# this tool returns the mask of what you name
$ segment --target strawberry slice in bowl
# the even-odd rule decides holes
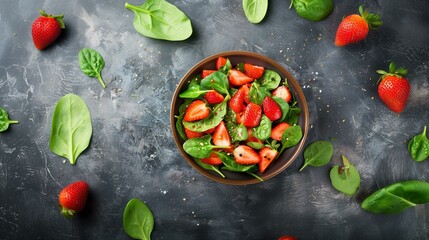
[[[183,157],[193,168],[208,178],[221,183],[237,185],[255,184],[272,178],[284,170],[296,159],[303,149],[308,132],[308,109],[305,97],[299,85],[291,74],[282,66],[268,57],[256,53],[241,51],[231,51],[213,55],[201,61],[188,71],[179,83],[173,97],[170,116],[172,133],[177,146]],[[300,138],[293,144],[287,143],[284,151],[282,145],[284,140],[283,135],[296,134],[292,131],[299,131]],[[290,129],[284,126],[297,126]],[[188,130],[194,131],[191,135]],[[187,137],[186,130],[191,138]]]

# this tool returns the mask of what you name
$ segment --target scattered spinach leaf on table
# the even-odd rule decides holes
[[[408,144],[408,149],[411,156],[415,161],[420,162],[426,160],[429,156],[429,141],[426,135],[426,132],[427,128],[425,125],[424,128],[423,133],[417,135],[412,138]]]
[[[362,202],[361,207],[367,211],[374,213],[392,214],[399,213],[407,209],[407,208],[416,206],[418,204],[424,204],[429,202],[429,183],[423,181],[417,180],[410,180],[408,181],[398,182],[378,190],[369,196]]]
[[[333,154],[333,146],[331,142],[325,141],[315,141],[306,147],[304,151],[304,164],[299,171],[301,171],[307,166],[316,166],[314,167],[322,166],[326,164],[330,161]]]
[[[268,6],[268,0],[242,0],[242,5],[245,15],[249,22],[256,24],[261,22],[264,18],[267,12]]]
[[[14,120],[10,120],[8,114],[4,109],[0,108],[0,132],[7,130],[10,124],[15,124],[19,123],[18,121]]]
[[[291,6],[293,5],[298,15],[306,19],[313,21],[318,21],[322,20],[331,14],[333,10],[334,5],[333,0],[291,0]]]
[[[73,94],[67,94],[60,99],[56,105],[53,115],[50,138],[50,147],[51,151],[58,155],[69,159],[71,164],[75,164],[78,157],[89,145],[92,134],[92,127],[90,113],[86,104],[82,98]]]
[[[134,27],[138,33],[147,37],[171,41],[181,41],[190,37],[193,31],[190,19],[179,9],[174,5],[164,0],[146,0],[142,5],[133,5],[126,2],[125,4],[125,8],[134,12]]]
[[[332,168],[330,172],[330,179],[332,184],[334,188],[343,193],[350,196],[354,195],[357,191],[360,185],[360,176],[357,170],[349,161],[343,154],[342,157],[342,165],[337,165]]]
[[[132,198],[127,204],[123,214],[123,224],[124,230],[131,238],[145,240],[150,240],[150,236],[153,230],[154,226],[154,218],[152,213],[148,206],[137,198]]]
[[[95,50],[89,48],[85,48],[79,51],[78,57],[81,70],[88,76],[92,77],[96,77],[99,81],[103,88],[107,88],[101,76],[101,72],[104,68],[105,64],[104,60],[100,53],[99,53]]]

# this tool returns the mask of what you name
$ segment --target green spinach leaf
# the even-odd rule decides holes
[[[248,136],[247,128],[244,125],[240,124],[236,124],[232,122],[227,122],[226,125],[227,128],[230,136],[231,138],[231,143],[233,143],[247,140]]]
[[[205,90],[209,90],[213,89],[222,94],[230,95],[229,94],[229,83],[227,75],[219,71],[216,71],[208,76],[201,80],[201,88]]]
[[[101,76],[101,72],[104,68],[105,64],[103,57],[95,50],[89,48],[85,48],[79,51],[78,57],[81,70],[88,76],[92,77],[96,77],[99,81],[103,88],[107,88]]]
[[[343,193],[347,195],[354,195],[357,191],[360,185],[360,176],[357,170],[354,166],[350,164],[349,160],[344,156],[342,154],[342,160],[343,164],[341,166],[337,165],[332,168],[330,172],[330,176],[331,182],[334,188]]]
[[[235,172],[245,172],[254,171],[256,166],[256,171],[257,169],[257,165],[254,164],[250,165],[242,165],[237,163],[234,159],[232,155],[228,155],[227,153],[223,152],[216,152],[224,164],[224,168],[223,166],[222,169]]]
[[[429,202],[429,183],[417,180],[409,180],[411,181],[398,182],[381,189],[375,192],[368,197],[362,202],[361,207],[366,210],[373,213],[377,213],[390,214],[399,213],[410,207],[414,207],[418,204],[424,204]]]
[[[254,149],[259,150],[265,147],[266,146],[262,143],[258,142],[247,142],[246,145],[247,145]]]
[[[150,236],[153,230],[154,226],[154,218],[152,213],[148,206],[137,198],[132,198],[127,204],[123,214],[123,224],[124,230],[132,239],[150,240]]]
[[[73,94],[67,94],[60,99],[56,105],[53,115],[50,139],[50,147],[51,151],[58,155],[69,159],[71,164],[75,164],[78,157],[89,145],[92,134],[92,127],[90,113],[86,104],[82,98]]]
[[[426,135],[426,131],[427,127],[425,126],[422,134],[417,135],[413,137],[410,141],[408,145],[408,149],[411,156],[415,161],[420,162],[426,160],[429,156],[429,141]]]
[[[202,137],[198,138],[193,138],[189,139],[184,142],[183,147],[184,151],[194,158],[198,158],[200,159],[209,157],[212,150],[212,149],[223,148],[228,148],[231,146],[224,146],[226,147],[212,145],[211,142],[212,136],[208,134]]]
[[[175,127],[176,125],[176,129],[179,135],[183,140],[187,140],[187,138],[185,130],[182,121],[183,123],[183,121],[187,106],[194,100],[192,99],[185,99],[185,102],[179,106],[179,115],[174,117],[177,119],[176,122]]]
[[[217,173],[223,178],[225,178],[225,175],[220,171],[219,166],[216,166],[211,164],[207,164],[203,162],[199,159],[198,158],[194,158],[195,162],[201,167],[207,170],[215,171]]]
[[[280,150],[278,156],[280,156],[282,152],[288,148],[290,148],[298,144],[302,138],[303,135],[301,127],[298,125],[294,125],[289,127],[283,132],[282,137],[282,145]]]
[[[222,103],[215,105],[212,111],[209,116],[204,119],[194,122],[189,122],[183,121],[183,125],[188,129],[198,132],[203,132],[207,130],[215,127],[222,121],[224,116],[226,115],[227,109],[227,101],[229,100],[229,96],[227,96]]]
[[[288,103],[282,98],[274,96],[274,97],[271,98],[278,103],[282,111],[282,116],[279,121],[279,122],[283,122],[285,121],[287,116],[288,116],[289,109],[290,107]],[[295,124],[298,122],[294,123]]]
[[[134,12],[134,27],[137,32],[147,37],[171,41],[181,41],[190,37],[193,31],[191,21],[182,11],[172,4],[164,0],[147,0],[140,6],[130,4],[126,1],[125,8]]]
[[[246,18],[247,16],[248,21],[255,24],[260,23],[264,18],[266,14],[268,7],[268,0],[244,0],[242,1],[242,5]]]
[[[333,5],[333,0],[292,0],[291,4],[292,3],[298,15],[306,19],[313,21],[319,21],[325,18],[331,14],[333,10],[334,4]]]
[[[322,166],[326,164],[330,161],[333,154],[333,146],[331,142],[325,141],[315,141],[306,147],[304,151],[304,164],[302,168],[298,171],[302,171],[308,165],[317,167],[318,166]]]
[[[262,115],[259,126],[256,127],[252,129],[252,132],[253,136],[263,141],[264,141],[270,138],[272,126],[272,124],[270,120],[266,115]]]
[[[290,124],[290,125],[294,125],[298,123],[300,114],[301,114],[301,110],[300,108],[296,106],[296,102],[290,106],[286,116],[284,120],[286,122]]]
[[[276,89],[279,85],[281,81],[281,76],[276,72],[271,70],[265,69],[264,72],[263,76],[257,80],[260,82],[261,86],[268,90],[272,90]]]
[[[10,120],[8,114],[4,109],[0,108],[0,132],[7,130],[10,124],[15,124],[19,123],[18,121],[14,120]]]
[[[262,86],[256,81],[254,81],[251,86],[250,90],[249,91],[249,100],[254,103],[260,105],[262,105],[262,103],[265,97],[267,96],[271,96],[271,94],[266,88]]]
[[[197,98],[201,95],[206,93],[210,91],[211,90],[201,90],[201,88],[199,82],[201,80],[201,76],[199,75],[191,80],[188,85],[188,87],[186,90],[179,94],[179,97],[182,98],[189,98],[193,99]]]

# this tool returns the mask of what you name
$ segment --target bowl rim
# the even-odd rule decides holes
[[[303,135],[300,143],[296,146],[295,152],[291,155],[290,160],[279,168],[263,177],[263,183],[284,171],[289,166],[293,163],[304,148],[309,130],[309,114],[307,102],[304,93],[296,80],[286,68],[272,59],[262,54],[248,51],[237,50],[227,51],[217,53],[209,56],[199,61],[190,69],[182,77],[177,85],[172,98],[170,109],[170,125],[175,143],[181,153],[183,158],[196,170],[203,175],[216,182],[232,185],[247,185],[261,183],[261,181],[255,178],[251,178],[243,180],[231,179],[218,177],[209,173],[201,167],[186,153],[181,145],[181,141],[175,126],[175,104],[182,87],[195,75],[190,75],[199,68],[215,60],[220,57],[240,56],[254,58],[267,63],[280,72],[282,76],[288,79],[288,84],[291,85],[294,91],[298,96],[301,113],[304,117],[301,126],[303,130]]]

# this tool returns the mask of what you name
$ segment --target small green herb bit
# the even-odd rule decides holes
[[[343,193],[347,195],[354,195],[357,191],[360,185],[360,176],[357,170],[354,166],[350,164],[349,160],[344,156],[342,154],[342,165],[340,166],[337,165],[332,168],[330,172],[330,176],[331,182],[334,188]]]
[[[320,166],[326,165],[330,160],[333,154],[333,146],[331,142],[325,141],[316,141],[307,146],[304,151],[304,158],[305,162],[303,166],[299,171],[301,171],[308,165],[317,167]]]
[[[75,164],[78,157],[89,145],[92,134],[92,127],[90,113],[86,104],[83,99],[76,95],[72,94],[67,94],[60,99],[56,105],[52,119],[52,123],[50,139],[50,147],[51,151],[58,155],[69,159],[71,164]]]
[[[380,189],[372,194],[368,197],[362,202],[361,207],[367,211],[374,213],[378,213],[389,214],[399,213],[407,209],[407,208],[416,206],[418,204],[424,204],[429,202],[429,183],[423,181],[415,180],[409,180],[411,181],[398,182],[384,188]]]
[[[10,120],[8,114],[4,109],[0,108],[0,132],[7,130],[10,124],[15,124],[19,123],[18,121],[14,120]]]
[[[104,68],[105,64],[103,57],[95,50],[89,48],[85,48],[81,50],[80,51],[78,55],[79,60],[80,68],[86,75],[92,77],[96,77],[99,81],[103,88],[107,88],[101,76],[101,72]]]
[[[137,198],[132,198],[127,204],[123,214],[123,224],[124,230],[132,239],[150,240],[150,236],[153,230],[154,226],[154,218],[152,213],[148,206]]]
[[[418,162],[425,161],[429,156],[429,141],[426,135],[426,133],[427,127],[425,126],[423,131],[424,132],[420,134],[413,137],[410,141],[408,145],[408,149],[413,159]]]
[[[193,31],[190,19],[182,11],[172,4],[164,0],[147,0],[139,6],[130,4],[126,1],[125,8],[134,12],[134,27],[138,33],[147,37],[171,41],[181,41],[190,37]]]
[[[244,0],[242,1],[242,5],[245,15],[249,22],[256,24],[261,22],[264,18],[266,14],[268,7],[268,0]]]

